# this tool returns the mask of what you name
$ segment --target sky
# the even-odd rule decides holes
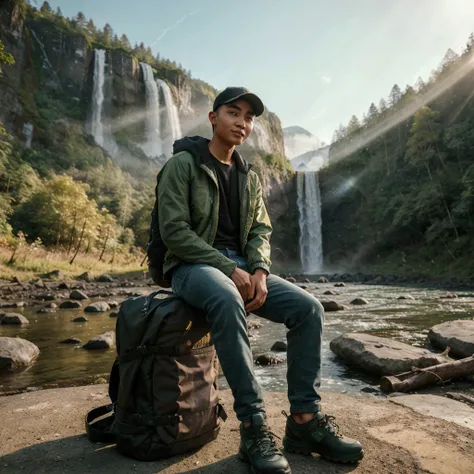
[[[232,85],[242,85],[259,95],[269,109],[280,117],[283,126],[300,125],[324,141],[329,142],[335,129],[342,123],[346,125],[353,114],[361,117],[372,101],[378,104],[381,98],[387,98],[392,86],[397,83],[403,90],[407,84],[414,84],[418,76],[427,79],[440,62],[449,47],[460,54],[474,28],[474,0],[241,0],[234,2],[219,0],[120,0],[48,0],[52,8],[60,7],[64,15],[70,17],[81,11],[99,27],[109,23],[117,34],[125,33],[132,44],[142,41],[156,53],[182,64],[195,77],[207,81],[219,90]],[[42,0],[31,0],[32,4],[41,5]]]

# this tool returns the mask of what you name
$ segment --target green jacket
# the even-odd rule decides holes
[[[203,161],[198,154],[182,151],[171,157],[162,170],[157,189],[159,225],[162,239],[168,249],[163,268],[164,275],[169,277],[172,269],[181,263],[203,263],[217,268],[230,277],[237,264],[212,247],[218,226],[219,194],[217,176],[211,161]],[[261,183],[258,176],[237,152],[233,154],[237,165],[240,201],[240,234],[241,252],[247,259],[250,273],[254,273],[258,267],[270,272],[270,238],[272,230],[271,223],[263,200]]]

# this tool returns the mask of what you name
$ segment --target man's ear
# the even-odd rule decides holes
[[[213,111],[210,111],[208,115],[209,120],[212,126],[214,127],[216,124],[217,112]]]

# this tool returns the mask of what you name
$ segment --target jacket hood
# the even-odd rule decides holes
[[[185,137],[174,142],[173,147],[173,154],[185,151],[191,153],[198,162],[200,164],[206,164],[211,167],[213,167],[211,156],[209,152],[208,147],[210,140],[200,136],[194,136],[192,137]],[[236,164],[239,171],[246,173],[250,171],[252,165],[243,159],[235,149],[232,157]]]

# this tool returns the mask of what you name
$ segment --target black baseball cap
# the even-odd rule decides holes
[[[262,115],[265,109],[264,105],[262,101],[257,95],[252,93],[247,89],[243,87],[228,87],[222,91],[216,98],[213,105],[213,111],[215,111],[222,105],[231,103],[239,99],[245,100],[251,105],[254,112],[256,116]]]

